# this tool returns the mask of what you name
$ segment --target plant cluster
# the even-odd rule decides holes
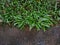
[[[56,0],[51,1],[53,0],[0,0],[0,19],[3,20],[4,24],[5,23],[11,24],[21,29],[24,28],[25,25],[29,25],[30,30],[34,27],[38,29],[36,30],[40,30],[41,29],[45,31],[45,30],[54,24],[58,21],[60,20],[60,11],[57,7],[57,3]]]

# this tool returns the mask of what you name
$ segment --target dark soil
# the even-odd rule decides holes
[[[10,27],[7,25],[3,26],[5,27],[1,26],[0,27],[0,45],[60,45],[60,25],[56,26],[53,27],[49,29],[45,32],[41,30],[38,32],[35,31],[35,29],[32,29],[32,31],[27,31],[30,30],[26,27],[25,31],[22,31],[14,27]]]

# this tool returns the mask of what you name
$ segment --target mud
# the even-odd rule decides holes
[[[60,25],[56,26],[53,27],[49,29],[45,32],[41,30],[37,32],[36,32],[34,28],[32,31],[28,31],[28,28],[25,29],[25,31],[22,31],[14,27],[10,27],[7,25],[3,26],[5,27],[1,26],[0,27],[0,45],[60,45]]]

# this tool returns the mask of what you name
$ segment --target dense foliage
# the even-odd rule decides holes
[[[12,24],[17,27],[21,29],[22,27],[23,29],[25,25],[29,25],[30,29],[30,30],[34,27],[36,27],[38,31],[39,30],[42,29],[42,30],[46,31],[45,30],[54,24],[58,21],[60,20],[60,10],[58,7],[57,9],[57,4],[56,0],[0,0],[0,19],[3,20],[4,23]]]

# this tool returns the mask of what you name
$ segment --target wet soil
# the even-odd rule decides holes
[[[26,27],[25,31],[21,31],[21,30],[14,27],[10,27],[7,25],[3,26],[5,27],[1,26],[0,27],[0,45],[60,45],[60,25],[55,26],[49,29],[45,32],[41,30],[40,31],[36,31],[36,29],[32,29],[32,31],[27,31],[30,30]]]

